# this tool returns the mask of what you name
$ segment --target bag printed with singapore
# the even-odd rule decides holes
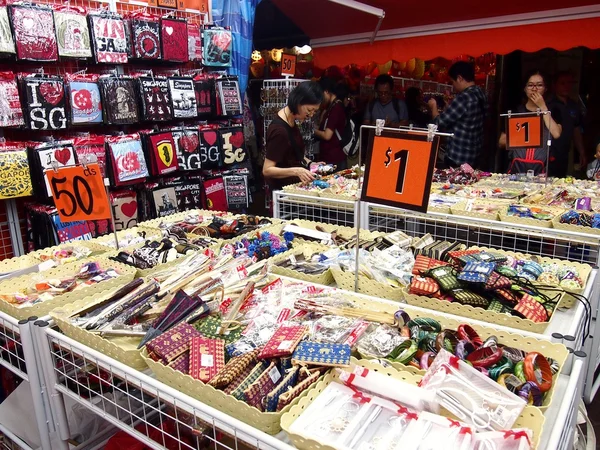
[[[133,58],[147,60],[158,60],[162,58],[160,35],[160,20],[159,16],[143,11],[137,11],[128,15],[128,19],[130,19],[131,27],[132,44]]]
[[[141,110],[140,112],[142,120],[157,122],[158,121],[167,121],[173,118],[170,93],[168,82],[166,77],[155,77],[139,76],[137,80],[141,103]]]
[[[23,108],[25,115],[26,126],[32,130],[59,130],[67,128],[66,102],[65,90],[63,81],[61,77],[53,76],[47,76],[36,74],[27,74],[20,78],[22,97],[24,101]]]
[[[204,168],[201,163],[201,157],[199,149],[200,144],[198,128],[182,128],[173,131],[173,134],[179,170],[187,172],[200,170]]]
[[[170,93],[171,97],[173,116],[175,118],[193,118],[197,116],[196,94],[194,88],[193,79],[186,77],[173,77],[168,79]]]
[[[221,138],[223,153],[223,165],[227,168],[235,166],[247,161],[248,157],[245,142],[243,127],[234,127],[221,129],[219,131]]]
[[[89,31],[85,8],[76,6],[66,5],[55,6],[54,17],[58,47],[58,53],[60,57],[85,58],[90,58],[92,55]]]
[[[215,80],[207,77],[204,75],[198,75],[194,80],[198,117],[202,119],[207,119],[216,116],[216,93]]]
[[[99,166],[103,178],[107,177],[106,162],[105,137],[104,135],[99,135],[86,134],[86,135],[77,137],[73,139],[73,143],[78,161],[81,160],[85,157],[90,155],[94,155]]]
[[[70,105],[70,120],[72,125],[98,124],[103,122],[102,104],[98,82],[99,76],[95,74],[74,73],[76,74],[66,74],[65,79]]]
[[[108,124],[120,125],[138,123],[139,117],[136,92],[134,79],[130,77],[117,77],[109,75],[99,77],[99,83],[101,91],[105,121]]]
[[[32,195],[33,191],[29,163],[27,155],[26,143],[22,142],[0,142],[0,199],[7,199]]]
[[[186,20],[163,17],[161,20],[161,35],[163,59],[166,61],[179,62],[189,62],[187,22]]]
[[[230,67],[232,63],[231,57],[232,47],[232,32],[223,28],[204,29],[204,53],[203,57],[204,65],[210,67]]]
[[[223,150],[221,142],[221,136],[218,130],[211,128],[200,129],[199,134],[199,148],[200,158],[203,170],[211,170],[220,169],[223,165]]]
[[[15,38],[17,58],[21,60],[46,61],[58,61],[58,50],[52,9],[44,5],[8,5],[8,12],[13,28]]]
[[[88,17],[92,38],[94,59],[96,63],[119,64],[124,64],[128,62],[128,40],[124,22],[121,16],[115,13],[103,12],[99,14],[89,14]]]
[[[128,135],[107,137],[108,155],[110,162],[109,167],[113,185],[121,186],[138,183],[143,181],[150,175],[147,166],[142,147],[139,134],[135,133]]]

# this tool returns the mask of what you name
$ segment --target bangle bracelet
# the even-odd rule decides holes
[[[438,333],[442,330],[440,323],[433,319],[427,318],[415,318],[408,322],[407,324],[411,329],[416,326],[426,331],[430,331]]]
[[[553,376],[554,375],[559,371],[560,367],[558,361],[555,361],[557,360],[551,358],[547,358],[548,361],[550,365],[552,372]]]
[[[443,348],[450,352],[454,354],[456,348],[459,342],[458,336],[456,332],[451,330],[443,330],[438,334],[436,338],[435,343],[436,352],[439,352]]]
[[[525,356],[525,352],[522,351],[522,350],[511,347],[503,347],[504,353],[505,356],[510,359],[513,363],[513,364],[517,364],[518,362],[523,360]]]
[[[524,384],[527,380],[524,374],[524,363],[525,362],[521,361],[514,366],[514,375],[523,382]]]
[[[476,350],[475,349],[475,348],[471,342],[467,340],[461,340],[456,344],[455,355],[460,359],[465,360],[469,354]]]
[[[526,382],[519,390],[518,395],[525,400],[530,404],[534,406],[541,406],[543,397],[539,387],[533,382]]]
[[[510,359],[505,356],[503,356],[498,363],[489,369],[489,375],[493,380],[497,381],[500,376],[504,374],[509,374],[513,368],[513,364]]]
[[[480,347],[483,343],[477,332],[470,326],[465,324],[460,324],[457,331],[459,337],[472,343],[475,348]]]
[[[518,378],[514,374],[504,373],[498,377],[497,383],[505,387],[510,391],[515,394],[517,394],[520,388],[524,383]]]
[[[418,344],[418,348],[426,352],[436,352],[436,340],[435,335],[427,335],[420,339],[417,340]]]
[[[467,360],[471,362],[474,367],[482,367],[487,368],[497,363],[501,358],[503,354],[502,348],[498,348],[494,349],[490,347],[481,347],[467,356]]]
[[[435,358],[435,354],[432,352],[425,352],[420,358],[420,369],[425,370],[429,369],[428,368]]]
[[[398,346],[389,354],[387,358],[402,364],[406,364],[412,360],[418,349],[416,343],[408,338]]]
[[[496,336],[490,336],[484,341],[482,345],[483,347],[487,347],[496,348],[498,345],[498,340]]]
[[[541,354],[537,352],[529,352],[524,359],[524,373],[527,381],[535,383],[539,388],[542,393],[551,389],[552,385],[552,370],[546,358]],[[537,376],[539,372],[540,377]]]
[[[395,314],[394,316],[398,327],[401,327],[405,325],[409,322],[411,321],[411,319],[409,315],[403,310],[398,310]]]

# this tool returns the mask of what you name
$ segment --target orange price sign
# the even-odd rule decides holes
[[[543,146],[543,116],[535,113],[513,116],[507,118],[507,149],[526,148],[534,148]]]
[[[428,142],[427,135],[413,134],[401,135],[384,131],[380,136],[371,135],[361,200],[369,202],[383,204],[394,207],[426,212],[428,204],[432,178],[439,141],[439,137],[434,137],[433,142]]]
[[[296,56],[288,54],[282,54],[281,63],[281,74],[284,75],[294,76],[296,71]]]
[[[46,170],[46,176],[51,189],[55,204],[62,222],[68,222],[90,220],[110,219],[111,217],[108,200],[101,173],[98,164],[89,164],[85,167],[78,166]]]

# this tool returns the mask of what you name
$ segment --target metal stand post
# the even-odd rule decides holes
[[[8,225],[13,249],[13,256],[20,256],[25,253],[23,243],[18,214],[16,203],[15,199],[7,199],[5,204],[6,208]]]

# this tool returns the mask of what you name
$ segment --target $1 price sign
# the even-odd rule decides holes
[[[426,212],[429,199],[431,183],[439,141],[438,136],[431,142],[427,142],[427,135],[415,134],[403,134],[383,132],[381,136],[372,136],[367,162],[361,199],[369,202],[383,204],[390,206]]]
[[[528,148],[535,148],[543,146],[543,116],[535,113],[524,114],[507,118],[507,149]]]
[[[62,222],[69,222],[91,220],[111,219],[110,208],[100,169],[98,164],[89,164],[85,167],[80,166],[61,168],[56,171],[51,169],[46,171],[46,176],[49,183],[58,213]]]

